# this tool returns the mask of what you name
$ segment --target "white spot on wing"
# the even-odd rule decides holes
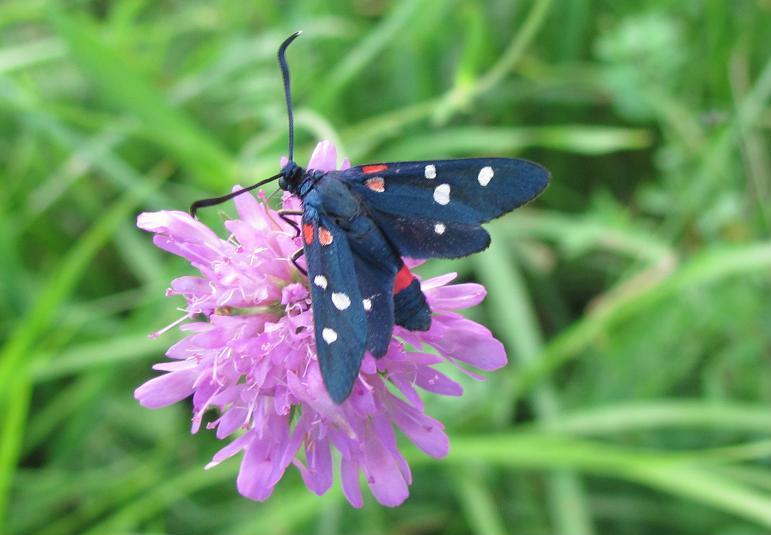
[[[338,337],[337,332],[330,328],[324,328],[322,331],[322,337],[327,344],[331,344],[336,341]]]
[[[491,166],[484,166],[479,172],[478,177],[478,181],[481,186],[487,186],[495,174]]]
[[[431,164],[425,166],[424,174],[426,179],[435,179],[437,175],[436,173],[436,169],[435,165]]]
[[[362,303],[365,311],[370,311],[372,307],[372,301],[368,298],[366,298],[362,300]]]
[[[344,293],[333,292],[331,298],[334,305],[337,309],[341,311],[346,309],[350,306],[351,302],[350,298]]]
[[[436,234],[441,235],[445,232],[446,228],[445,224],[441,223],[436,223],[434,226],[434,230]]]
[[[439,184],[435,189],[433,194],[433,198],[438,204],[443,205],[447,205],[450,201],[450,193],[451,189],[449,184]]]
[[[318,287],[322,289],[326,289],[327,287],[328,282],[325,276],[321,275],[316,275],[314,278],[314,284]]]

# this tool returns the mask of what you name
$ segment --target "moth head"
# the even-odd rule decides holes
[[[303,180],[304,170],[293,161],[290,161],[282,168],[279,179],[279,187],[283,190],[296,194]]]

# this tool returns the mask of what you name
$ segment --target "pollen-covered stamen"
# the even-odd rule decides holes
[[[192,314],[188,311],[186,314],[163,328],[150,334],[148,338],[155,339],[159,337],[171,329],[179,325],[190,318]]]
[[[385,180],[381,177],[374,177],[369,179],[365,183],[366,187],[367,187],[371,190],[382,194],[385,190]]]
[[[333,241],[333,236],[329,230],[323,227],[319,227],[319,241],[322,246],[326,246],[330,245]]]

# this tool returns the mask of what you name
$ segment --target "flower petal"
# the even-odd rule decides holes
[[[408,404],[397,398],[391,396],[386,405],[390,417],[403,433],[409,437],[419,448],[432,457],[439,458],[446,456],[449,449],[449,441],[447,436],[444,432],[444,426],[438,421],[424,414]]]
[[[185,211],[164,211],[140,213],[137,218],[137,226],[146,231],[165,234],[172,237],[176,240],[194,243],[205,242],[217,243],[221,241],[217,235],[205,225],[191,216]]]
[[[464,393],[462,386],[447,376],[430,367],[419,367],[416,374],[415,384],[427,391],[446,396],[460,396]]]
[[[218,465],[229,458],[241,451],[242,449],[247,448],[254,437],[254,433],[250,432],[239,437],[229,444],[215,453],[212,459],[205,467],[207,470]]]
[[[442,275],[438,276],[425,280],[421,282],[421,288],[424,292],[431,289],[446,285],[453,281],[457,276],[457,272],[452,272]]]
[[[483,285],[471,283],[436,287],[424,291],[427,297],[432,310],[436,311],[445,310],[457,310],[469,308],[475,306],[484,300],[487,292]]]
[[[337,169],[337,151],[335,146],[330,140],[324,140],[317,144],[310,158],[308,165],[308,169],[312,169],[322,171],[332,171]]]
[[[249,224],[256,230],[265,230],[269,228],[270,223],[263,205],[253,196],[248,194],[240,194],[233,199],[240,219]],[[233,192],[243,189],[239,184],[232,188]]]
[[[491,371],[498,369],[506,365],[507,361],[505,349],[502,343],[493,337],[489,330],[473,321],[461,318],[456,318],[448,320],[434,322],[441,323],[441,337],[430,342],[439,352],[469,364],[482,370]]]
[[[363,502],[359,480],[359,467],[355,460],[343,458],[341,461],[340,472],[343,490],[344,494],[351,505],[356,508],[362,508]]]
[[[134,395],[141,405],[147,408],[159,408],[167,406],[182,400],[192,395],[194,391],[193,387],[199,375],[197,368],[193,368],[181,371],[168,373],[152,379],[143,384],[135,390]]]
[[[369,430],[364,442],[364,453],[363,468],[367,479],[367,483],[376,500],[383,505],[390,507],[396,507],[405,501],[409,493],[406,482],[395,459],[373,431]]]
[[[305,448],[307,467],[302,467],[301,472],[302,478],[306,485],[310,490],[318,495],[324,494],[332,485],[332,458],[328,439],[318,439],[307,443]]]

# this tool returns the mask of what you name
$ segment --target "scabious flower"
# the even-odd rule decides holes
[[[156,246],[188,260],[201,274],[173,279],[167,295],[183,295],[186,304],[179,328],[188,334],[167,351],[168,360],[153,367],[165,373],[139,386],[134,395],[145,408],[160,408],[193,396],[192,432],[198,432],[207,410],[216,410],[218,417],[205,425],[220,439],[236,437],[214,456],[207,469],[242,451],[244,452],[236,485],[242,495],[255,500],[266,500],[291,463],[297,468],[308,488],[321,496],[333,483],[333,450],[339,451],[339,472],[345,496],[354,507],[362,507],[361,472],[378,503],[394,507],[406,500],[412,477],[409,466],[397,446],[395,427],[429,456],[440,458],[448,453],[448,439],[441,422],[425,414],[419,389],[450,397],[462,395],[462,386],[434,367],[446,361],[477,378],[464,364],[483,370],[494,370],[506,364],[504,348],[486,328],[454,312],[480,303],[486,291],[480,284],[448,284],[456,277],[453,273],[421,282],[434,316],[429,332],[411,332],[397,326],[387,354],[378,360],[367,353],[350,397],[338,406],[326,394],[316,357],[310,297],[306,280],[288,260],[301,243],[294,229],[269,208],[262,192],[259,200],[246,193],[235,198],[238,218],[224,222],[229,235],[225,240],[185,212],[165,211],[139,214],[138,227],[153,233]],[[322,170],[335,170],[337,158],[335,146],[326,141],[318,144],[307,167]],[[285,196],[284,206],[297,208],[297,200]]]

